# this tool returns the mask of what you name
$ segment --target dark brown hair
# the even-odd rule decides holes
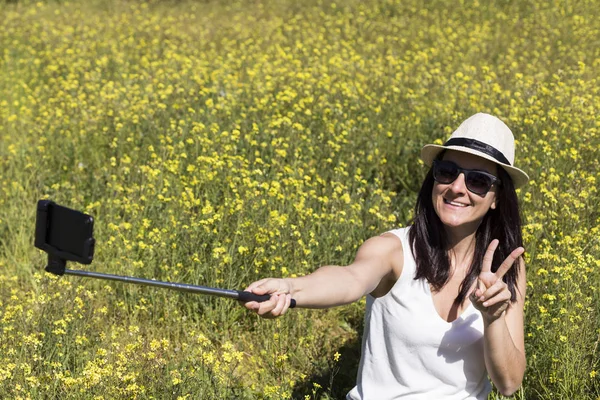
[[[503,183],[497,193],[496,208],[487,212],[476,232],[475,252],[471,266],[461,285],[459,293],[455,300],[455,304],[461,304],[467,296],[470,288],[480,273],[484,256],[487,248],[493,239],[499,239],[499,244],[494,254],[491,272],[495,272],[512,251],[522,245],[521,220],[516,192],[512,180],[506,171],[499,166],[498,171],[498,176]],[[448,242],[443,224],[434,209],[432,202],[432,192],[434,184],[432,169],[430,169],[419,191],[415,208],[415,215],[409,233],[409,239],[412,251],[416,264],[416,271],[414,279],[426,279],[436,291],[441,289],[447,282],[450,276],[450,260],[447,248]],[[516,302],[516,285],[519,269],[517,263],[505,274],[503,279],[511,293],[511,300]]]

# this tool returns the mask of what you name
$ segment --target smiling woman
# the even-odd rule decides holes
[[[495,116],[479,113],[464,121],[444,145],[426,145],[420,156],[430,168],[418,195],[415,217],[410,226],[390,231],[368,240],[360,247],[353,263],[347,266],[325,266],[304,277],[283,279],[264,279],[253,283],[246,289],[260,295],[271,294],[271,299],[265,303],[249,302],[244,306],[264,317],[271,318],[285,314],[293,297],[298,307],[324,308],[353,302],[366,295],[367,301],[362,353],[356,385],[347,395],[347,399],[486,399],[491,390],[488,375],[502,394],[511,395],[521,386],[525,368],[523,307],[526,287],[519,211],[515,188],[527,182],[528,175],[514,166],[514,138],[509,128]]]

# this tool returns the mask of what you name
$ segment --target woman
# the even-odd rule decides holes
[[[509,128],[495,116],[479,113],[463,122],[444,145],[426,145],[420,155],[430,169],[418,194],[415,217],[410,226],[385,233],[362,244],[353,263],[345,267],[325,266],[304,277],[280,279],[264,279],[253,283],[246,289],[256,294],[271,294],[271,298],[264,303],[249,302],[244,305],[264,317],[276,317],[285,314],[293,297],[299,307],[322,308],[351,303],[366,295],[367,301],[361,359],[356,386],[347,395],[347,399],[486,399],[491,390],[488,376],[503,395],[513,394],[521,385],[525,368],[523,307],[526,287],[520,219],[515,188],[527,183],[528,175],[512,165],[514,161],[514,138]]]

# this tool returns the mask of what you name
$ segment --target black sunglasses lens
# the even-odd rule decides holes
[[[476,194],[483,195],[487,194],[493,184],[493,178],[487,174],[475,171],[461,170],[454,162],[442,160],[435,160],[433,167],[433,177],[438,183],[445,184],[449,184],[455,181],[461,172],[465,173],[466,186],[468,190]]]
[[[490,189],[492,185],[492,179],[488,176],[484,174],[472,171],[468,173],[466,180],[466,185],[469,190],[477,194],[481,194],[482,195],[487,193]]]
[[[459,174],[459,170],[455,164],[450,162],[440,161],[436,161],[434,164],[434,169],[433,171],[434,175],[434,179],[438,182],[443,184],[447,184],[453,182],[457,178]]]

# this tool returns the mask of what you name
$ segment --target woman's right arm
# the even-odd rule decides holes
[[[251,284],[246,290],[259,295],[270,294],[271,298],[263,303],[251,302],[244,303],[246,307],[264,317],[275,317],[285,314],[290,304],[291,298],[295,299],[297,306],[307,308],[326,308],[351,303],[374,291],[381,286],[385,286],[388,280],[396,280],[400,275],[402,269],[403,259],[402,246],[400,240],[392,234],[387,233],[380,236],[371,238],[361,245],[352,264],[345,266],[325,266],[306,276],[295,278],[286,278],[282,279],[270,278],[260,280]]]

